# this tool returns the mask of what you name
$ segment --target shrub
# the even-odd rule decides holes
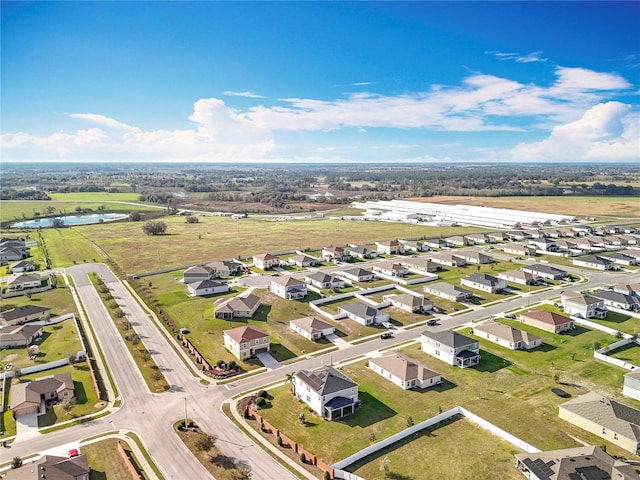
[[[266,405],[266,399],[262,397],[258,397],[256,401],[256,405],[261,408],[265,407]]]
[[[248,406],[247,409],[246,407],[243,413],[243,415],[245,419],[249,419],[250,418],[250,414]]]
[[[167,227],[166,223],[159,221],[147,221],[142,227],[143,232],[147,235],[158,235],[166,233]]]
[[[261,398],[267,398],[268,396],[268,392],[265,390],[260,390],[257,394],[258,397]]]
[[[302,463],[306,463],[306,455],[303,453],[301,453],[299,458]]]
[[[282,437],[278,436],[277,438],[277,442],[278,446],[283,446],[283,442]]]

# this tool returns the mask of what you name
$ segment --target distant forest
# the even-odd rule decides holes
[[[330,165],[288,166],[283,164],[269,165],[154,165],[134,164],[125,166],[88,164],[80,166],[69,164],[67,170],[60,165],[48,170],[42,163],[39,168],[31,171],[9,171],[2,174],[0,192],[1,200],[47,200],[50,193],[79,192],[135,192],[141,201],[178,206],[184,203],[236,205],[231,210],[257,211],[314,210],[313,204],[348,205],[351,201],[382,200],[407,197],[428,197],[436,195],[461,196],[559,196],[563,195],[618,196],[640,196],[640,166],[529,165],[469,165],[463,166],[419,165]]]

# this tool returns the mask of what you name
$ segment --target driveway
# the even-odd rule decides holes
[[[38,434],[38,412],[33,413],[25,414],[16,417],[16,433],[17,437],[23,437]]]
[[[349,346],[349,343],[345,341],[337,335],[335,333],[331,334],[325,335],[326,338],[335,345],[339,348],[343,348]]]
[[[257,357],[268,370],[273,370],[282,366],[270,353],[264,352],[262,353],[256,353]]]

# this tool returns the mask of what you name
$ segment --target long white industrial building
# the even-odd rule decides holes
[[[352,207],[365,210],[364,214],[365,218],[378,220],[412,222],[426,222],[444,224],[478,226],[492,228],[501,228],[508,229],[526,226],[537,227],[545,225],[565,225],[576,221],[575,216],[551,214],[536,212],[477,206],[414,202],[403,200],[353,202]]]

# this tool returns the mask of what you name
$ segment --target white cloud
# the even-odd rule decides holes
[[[509,60],[514,61],[518,63],[528,63],[541,62],[545,62],[548,60],[542,56],[543,52],[539,51],[523,55],[518,53],[512,52],[486,51],[485,50],[485,54],[493,55],[501,61]]]
[[[225,90],[224,95],[229,96],[236,96],[250,98],[264,98],[264,97],[254,92],[248,91],[226,91]]]
[[[597,72],[582,68],[576,68],[558,67],[556,71],[558,79],[552,92],[558,94],[558,90],[562,91],[575,90],[596,91],[625,89],[632,86],[623,77],[614,74]]]
[[[638,113],[631,111],[631,106],[618,102],[609,102],[599,104],[587,110],[579,120],[554,127],[549,137],[542,141],[530,143],[521,143],[511,150],[510,155],[513,160],[534,161],[556,160],[561,161],[577,161],[596,160],[600,161],[619,160],[633,161],[638,159],[640,152],[640,128],[638,127],[640,119]]]
[[[88,121],[99,125],[108,128],[116,130],[125,131],[136,131],[140,129],[126,124],[109,117],[102,115],[98,114],[86,113],[73,113],[68,115],[71,118]]]

